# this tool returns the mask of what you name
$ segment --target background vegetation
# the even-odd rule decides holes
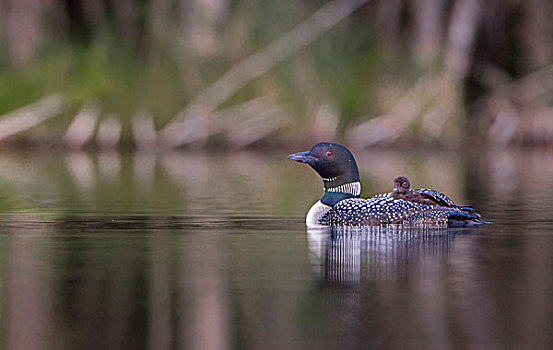
[[[133,146],[146,149],[218,145],[241,147],[262,143],[287,143],[321,139],[345,139],[360,146],[436,143],[454,147],[476,139],[497,144],[550,144],[553,133],[551,102],[553,87],[553,4],[546,0],[354,0],[346,1],[284,0],[280,1],[224,0],[24,0],[1,0],[0,11],[0,140],[38,144],[62,144],[75,148],[95,146],[107,148]]]

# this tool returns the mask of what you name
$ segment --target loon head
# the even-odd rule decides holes
[[[408,192],[410,188],[410,182],[408,178],[404,176],[400,176],[394,179],[394,190],[392,191],[402,194],[404,194]]]
[[[339,201],[346,198],[359,197],[361,191],[359,179],[358,167],[352,153],[345,147],[339,144],[326,142],[322,142],[315,145],[308,151],[296,153],[287,156],[292,160],[310,165],[319,175],[323,180],[325,191],[325,195],[321,200],[324,204],[333,205]]]

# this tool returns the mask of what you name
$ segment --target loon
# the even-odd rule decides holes
[[[287,157],[292,160],[310,165],[323,180],[324,194],[322,198],[311,207],[306,217],[306,226],[371,226],[395,224],[419,226],[456,227],[468,227],[477,226],[486,223],[476,214],[461,210],[457,208],[438,205],[430,205],[393,198],[390,193],[379,194],[367,199],[360,198],[361,188],[357,164],[353,155],[345,146],[339,144],[327,142],[316,143],[309,151],[291,154]]]
[[[420,189],[410,189],[410,182],[408,178],[404,176],[400,176],[394,179],[394,188],[391,197],[397,199],[401,199],[412,202],[435,206],[439,206],[455,208],[471,213],[475,213],[475,209],[470,206],[458,206],[447,196],[441,192],[431,189],[424,188]]]

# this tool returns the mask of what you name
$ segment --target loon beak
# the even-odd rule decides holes
[[[289,155],[288,158],[295,161],[308,164],[314,164],[314,163],[317,159],[318,158],[312,156],[309,150],[304,152],[300,152],[292,154]]]

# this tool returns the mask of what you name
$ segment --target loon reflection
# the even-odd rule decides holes
[[[453,229],[428,229],[420,228],[416,229],[399,226],[380,227],[330,227],[308,228],[307,233],[309,248],[312,255],[312,264],[314,269],[323,281],[333,284],[354,285],[365,280],[392,280],[413,277],[413,274],[428,274],[427,270],[431,268],[433,274],[442,274],[445,264],[441,263],[447,258],[456,235],[467,232]]]

